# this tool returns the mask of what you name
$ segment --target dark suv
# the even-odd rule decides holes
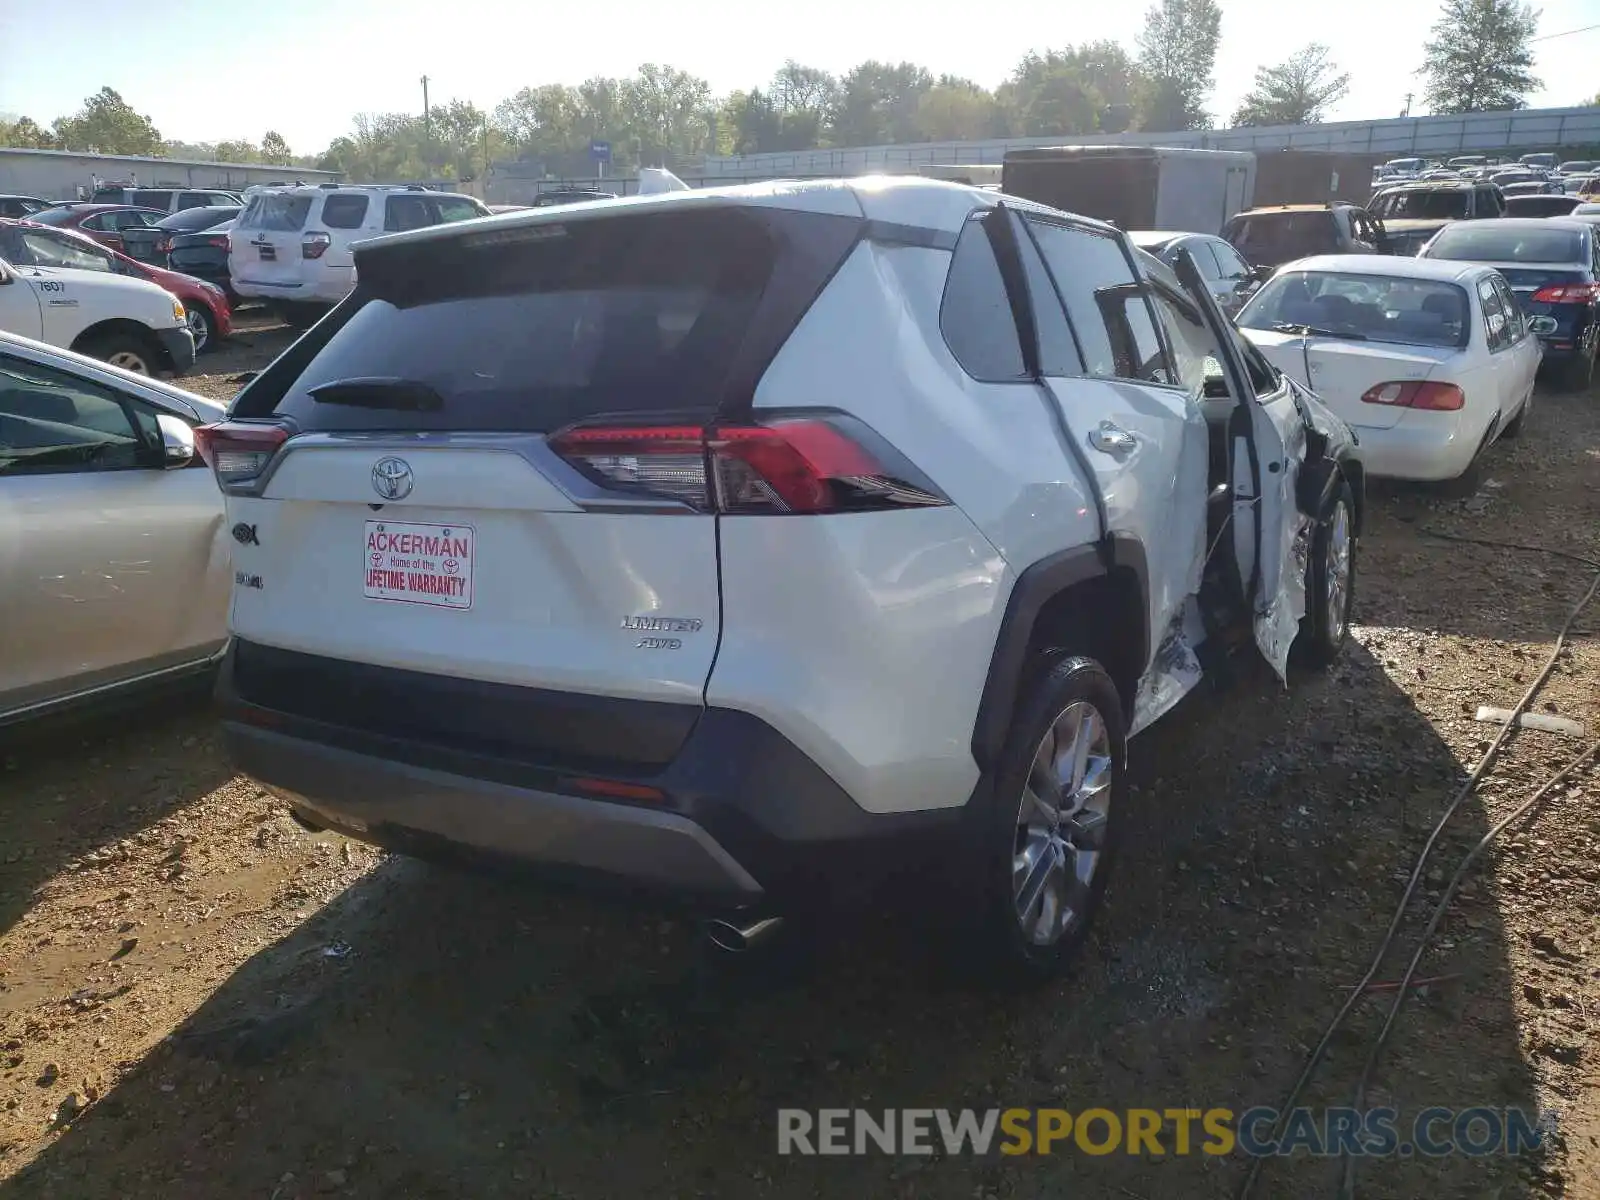
[[[1391,254],[1413,257],[1439,230],[1452,221],[1497,218],[1505,214],[1505,197],[1495,185],[1482,181],[1431,181],[1399,185],[1382,191],[1370,201],[1369,208],[1383,222],[1389,238]]]
[[[1350,203],[1333,202],[1316,205],[1287,205],[1248,210],[1232,217],[1224,228],[1223,236],[1254,267],[1272,269],[1307,256],[1327,254],[1371,254],[1388,252],[1385,227],[1365,209]]]

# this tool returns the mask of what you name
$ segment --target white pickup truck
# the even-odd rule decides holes
[[[89,355],[135,373],[150,375],[181,375],[193,367],[196,350],[182,303],[159,286],[146,281],[99,272],[63,268],[18,266],[0,260],[0,330]]]

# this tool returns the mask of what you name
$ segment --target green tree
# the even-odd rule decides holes
[[[216,143],[211,155],[216,161],[234,163],[250,163],[262,161],[258,147],[247,139],[237,139]]]
[[[710,86],[705,80],[669,66],[648,63],[641,65],[636,75],[625,81],[621,90],[621,106],[628,118],[628,127],[638,148],[640,165],[674,166],[686,159],[705,152],[713,124]]]
[[[917,114],[917,127],[919,140],[936,141],[974,140],[993,135],[999,110],[994,95],[971,81],[945,76],[919,99]]]
[[[1029,52],[1021,61],[997,94],[1010,115],[1011,131],[1024,136],[1051,136],[1089,133],[1097,129],[1097,119],[1104,102],[1100,92],[1094,87],[1075,51],[1070,48],[1064,51]]]
[[[1146,14],[1146,24],[1137,41],[1143,83],[1139,100],[1140,122],[1144,129],[1159,131],[1205,128],[1210,120],[1204,104],[1213,87],[1215,59],[1220,41],[1221,12],[1215,0],[1159,0]]]
[[[0,120],[0,146],[27,149],[51,149],[58,148],[58,144],[51,132],[41,127],[29,117],[23,116],[10,123]]]
[[[734,92],[724,103],[719,113],[719,129],[725,128],[729,135],[727,143],[729,153],[740,155],[767,152],[780,149],[784,115],[777,110],[771,96],[756,88],[746,92]]]
[[[149,117],[138,113],[111,87],[103,87],[98,93],[87,98],[83,108],[73,116],[60,118],[54,125],[54,139],[62,149],[129,155],[159,155],[165,152],[163,140]]]
[[[1242,100],[1232,119],[1233,126],[1262,126],[1311,124],[1320,122],[1327,108],[1348,93],[1350,74],[1339,71],[1329,58],[1328,47],[1313,42],[1279,65],[1257,69],[1253,88]]]
[[[801,111],[824,113],[832,106],[839,92],[840,83],[834,76],[823,70],[802,65],[790,58],[775,74],[768,93],[775,108],[785,114]]]
[[[260,146],[261,159],[264,163],[274,165],[290,165],[293,160],[293,154],[285,138],[275,130],[269,130],[263,136]]]
[[[934,86],[933,78],[925,68],[906,62],[891,64],[870,60],[858,65],[844,76],[829,119],[830,135],[835,145],[866,145],[914,141],[918,136],[918,112],[922,96]]]
[[[1533,56],[1530,43],[1537,28],[1537,13],[1519,0],[1446,0],[1425,49],[1424,62],[1418,73],[1425,78],[1425,102],[1435,113],[1452,114],[1525,108],[1527,96],[1540,85],[1531,71]]]

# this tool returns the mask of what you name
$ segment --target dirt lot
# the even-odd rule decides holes
[[[683,919],[393,858],[292,824],[280,805],[230,772],[204,710],[143,714],[10,747],[0,785],[0,1197],[620,1196],[1105,1197],[1184,1198],[1232,1195],[1245,1173],[1242,1158],[1056,1155],[1029,1159],[780,1158],[774,1151],[778,1107],[1244,1107],[1279,1103],[1329,1018],[1365,969],[1426,833],[1494,735],[1472,717],[1480,702],[1510,707],[1544,664],[1557,628],[1594,573],[1569,559],[1434,540],[1429,531],[1529,542],[1600,558],[1600,397],[1543,393],[1525,438],[1495,451],[1485,488],[1464,503],[1401,487],[1375,491],[1361,556],[1356,641],[1332,674],[1296,677],[1287,693],[1253,670],[1229,692],[1201,694],[1136,742],[1136,825],[1098,930],[1071,979],[1044,993],[1006,1000],[939,967],[937,934],[898,912],[739,963],[709,957]],[[1396,1158],[1361,1165],[1361,1197],[1600,1197],[1600,778],[1591,773],[1508,831],[1457,901],[1419,973],[1435,980],[1404,1008],[1371,1099],[1401,1108],[1517,1105],[1557,1112],[1560,1132],[1538,1159]],[[1446,834],[1423,892],[1433,899],[1468,845],[1586,743],[1520,731]],[[1600,727],[1600,602],[1588,610],[1535,707]],[[1363,999],[1306,1097],[1310,1104],[1345,1104],[1392,991]],[[188,385],[223,398],[285,338],[257,323]],[[1327,1160],[1268,1163],[1257,1196],[1334,1196],[1336,1173]],[[1377,978],[1398,979],[1412,944],[1405,936]]]

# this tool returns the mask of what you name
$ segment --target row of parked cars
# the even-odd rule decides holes
[[[0,328],[83,351],[141,373],[181,374],[201,355],[231,334],[234,307],[251,301],[273,304],[294,325],[307,326],[352,289],[351,242],[378,234],[489,215],[476,199],[408,186],[285,186],[250,188],[244,193],[122,187],[99,189],[89,201],[54,203],[30,196],[0,196],[0,258],[19,287],[0,308]],[[147,290],[116,285],[115,278],[151,284],[179,302],[192,349],[172,342],[170,304]]]
[[[964,938],[1020,978],[1052,976],[1086,937],[1126,820],[1128,743],[1235,653],[1258,654],[1284,679],[1292,655],[1323,666],[1347,641],[1368,473],[1440,479],[1471,472],[1488,445],[1525,427],[1546,328],[1527,316],[1519,288],[1594,288],[1559,276],[1573,240],[1594,261],[1593,226],[1512,219],[1451,224],[1416,258],[1338,253],[1278,266],[1229,320],[1213,276],[1248,265],[1228,240],[1178,234],[1162,242],[988,190],[903,178],[757,185],[622,204],[603,200],[364,240],[348,267],[360,291],[247,385],[223,417],[207,402],[55,349],[0,336],[0,482],[27,512],[103,511],[102,479],[129,485],[102,540],[44,527],[6,578],[6,610],[41,628],[65,607],[83,635],[0,657],[0,721],[44,713],[114,690],[213,673],[234,759],[307,822],[410,853],[479,853],[665,889],[719,912],[722,944],[749,945],[792,907],[839,898],[888,868],[939,879]],[[325,231],[329,190],[316,189],[232,246],[272,246],[231,274],[235,285],[303,282],[260,270]],[[170,487],[170,514],[145,480],[205,481]],[[1557,275],[1555,282],[1509,276],[1511,262]]]

